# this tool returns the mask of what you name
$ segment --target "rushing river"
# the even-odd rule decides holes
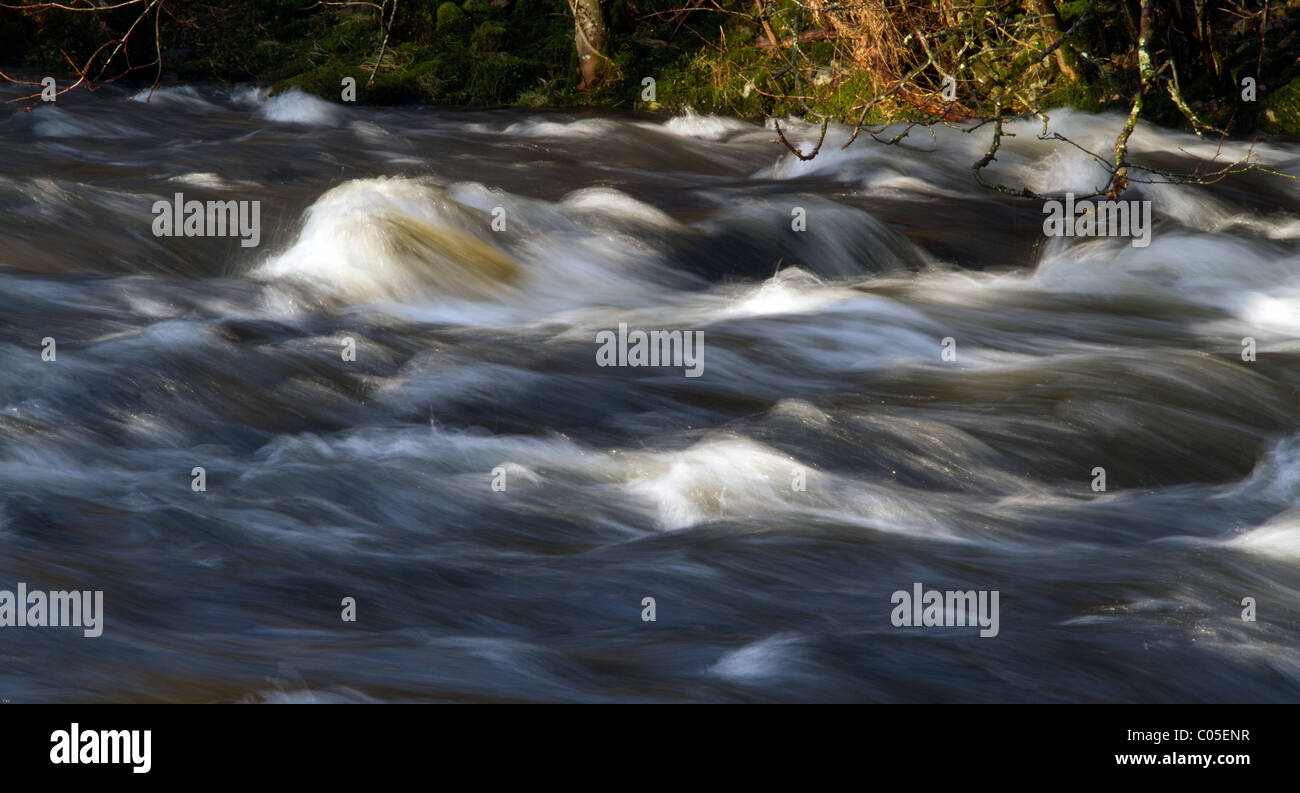
[[[103,590],[103,636],[68,627],[0,627],[0,698],[12,701],[824,701],[1294,701],[1300,698],[1300,186],[1257,172],[1208,186],[1140,185],[1127,197],[1152,201],[1150,245],[1119,238],[1045,237],[1042,204],[980,189],[970,175],[989,138],[944,128],[889,147],[833,127],[819,157],[800,162],[763,127],[719,118],[364,108],[245,89],[169,88],[147,97],[110,87],[24,112],[22,103],[0,108],[0,589]],[[1038,140],[1026,123],[1005,144],[989,176],[1040,191],[1090,192],[1106,175],[1079,149]],[[999,592],[997,636],[969,627],[895,627],[893,592],[925,589]],[[258,245],[227,237],[155,236],[153,205],[186,199],[260,202]],[[597,335],[623,326],[702,337],[695,365],[599,366]],[[1132,144],[1139,159],[1175,167],[1214,153],[1217,143],[1141,125]],[[1106,153],[1121,118],[1056,112],[1052,128]],[[1260,143],[1255,150],[1270,167],[1300,174],[1300,144]],[[810,147],[817,130],[796,126],[795,139]]]

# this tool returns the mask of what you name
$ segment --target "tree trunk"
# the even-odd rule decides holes
[[[1054,44],[1064,34],[1066,27],[1057,7],[1051,0],[1033,0],[1032,5],[1034,10],[1042,19],[1046,32],[1042,37],[1045,48]],[[1075,83],[1078,79],[1077,64],[1073,53],[1069,48],[1069,44],[1062,43],[1055,52],[1056,59],[1059,71],[1070,81]]]
[[[575,46],[579,61],[580,82],[578,86],[579,91],[595,90],[603,81],[608,71],[608,62],[603,53],[607,36],[607,31],[599,0],[568,0],[575,22]]]

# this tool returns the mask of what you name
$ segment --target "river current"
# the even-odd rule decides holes
[[[103,635],[68,627],[0,627],[0,698],[21,701],[1297,701],[1300,693],[1300,186],[1259,172],[1208,185],[1138,184],[1125,198],[1151,201],[1150,240],[1045,236],[1043,203],[1000,195],[972,181],[988,133],[939,128],[889,147],[832,126],[821,154],[804,163],[762,126],[717,117],[349,107],[300,95],[187,85],[137,94],[111,86],[34,109],[0,104],[0,590],[102,590]],[[1036,138],[1037,124],[1017,124],[989,176],[1038,191],[1090,193],[1106,174],[1078,148]],[[182,200],[258,202],[258,240],[155,234],[156,204]],[[923,590],[998,592],[997,635],[966,625],[896,626],[895,594]],[[1137,160],[1173,168],[1214,154],[1218,143],[1142,124],[1132,142]],[[683,332],[695,359],[640,366],[600,343],[621,331]],[[1056,111],[1051,126],[1087,148],[1108,153],[1122,117]],[[1300,145],[1262,141],[1254,149],[1268,167],[1300,174]],[[794,142],[810,149],[818,130],[791,122]],[[1246,155],[1248,143],[1228,143],[1220,162]]]

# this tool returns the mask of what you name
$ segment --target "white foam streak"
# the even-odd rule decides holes
[[[266,100],[256,111],[257,116],[269,121],[281,123],[292,123],[315,126],[333,126],[341,123],[343,110],[339,106],[321,99],[295,88],[291,89]]]

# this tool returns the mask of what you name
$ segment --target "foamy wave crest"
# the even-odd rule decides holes
[[[492,298],[520,277],[520,266],[509,256],[466,229],[479,228],[484,237],[488,232],[483,216],[451,200],[437,187],[396,177],[349,181],[328,191],[308,209],[306,222],[296,242],[286,251],[257,267],[251,275],[261,280],[295,282],[320,295],[345,302],[398,301],[419,297]]]
[[[211,105],[197,90],[190,86],[177,86],[152,89],[144,89],[129,97],[127,101],[142,102],[153,104],[166,104],[184,106],[194,110],[199,110]]]
[[[683,115],[672,118],[657,128],[678,136],[711,140],[719,140],[736,133],[759,131],[758,126],[730,118],[711,115],[701,115],[688,107]]]
[[[228,100],[233,104],[248,106],[259,106],[267,101],[269,94],[269,88],[254,86],[239,86],[227,92]]]
[[[869,483],[846,479],[805,466],[802,462],[747,438],[718,435],[679,452],[659,452],[628,456],[626,491],[635,499],[649,506],[662,530],[680,530],[713,521],[734,520],[752,521],[779,516],[796,515],[840,520],[879,530],[952,537],[940,521],[915,504]],[[806,490],[796,490],[793,483],[802,475]]]
[[[1300,559],[1300,509],[1294,509],[1269,521],[1255,529],[1227,541],[1227,547],[1252,553],[1287,559]]]
[[[1155,234],[1149,248],[1132,247],[1127,240],[1100,240],[1064,245],[1059,238],[1052,243],[1029,282],[1045,291],[1075,294],[1143,295],[1157,299],[1177,300],[1217,307],[1245,319],[1263,324],[1269,319],[1270,305],[1265,298],[1290,298],[1299,286],[1296,257],[1261,247],[1239,237],[1215,236],[1184,231]],[[1287,317],[1272,317],[1285,327]]]
[[[709,669],[710,673],[740,683],[750,682],[791,675],[800,662],[807,663],[801,648],[801,637],[797,634],[780,634],[747,644],[738,649],[727,652]]]
[[[18,114],[11,118],[11,122],[19,126],[30,125],[31,134],[39,137],[54,138],[120,138],[143,137],[147,134],[133,128],[100,120],[76,115],[47,104],[30,113]]]
[[[566,121],[532,120],[511,124],[503,131],[502,135],[544,138],[570,138],[583,139],[610,133],[617,130],[619,125],[615,122],[607,119],[584,119],[575,121]]]
[[[346,304],[387,303],[388,309],[421,321],[452,321],[474,325],[509,323],[585,306],[632,305],[655,297],[647,286],[691,282],[666,268],[662,255],[647,246],[647,241],[685,233],[686,228],[652,206],[610,189],[579,190],[556,202],[534,199],[466,181],[441,187],[422,181],[394,177],[349,181],[325,193],[309,208],[303,229],[292,247],[255,268],[251,274],[257,280],[295,285],[324,299]],[[281,293],[267,295],[276,310],[298,313],[293,299]]]
[[[257,111],[258,116],[268,121],[309,125],[331,126],[338,124],[341,119],[341,109],[335,105],[294,88],[268,99]]]

